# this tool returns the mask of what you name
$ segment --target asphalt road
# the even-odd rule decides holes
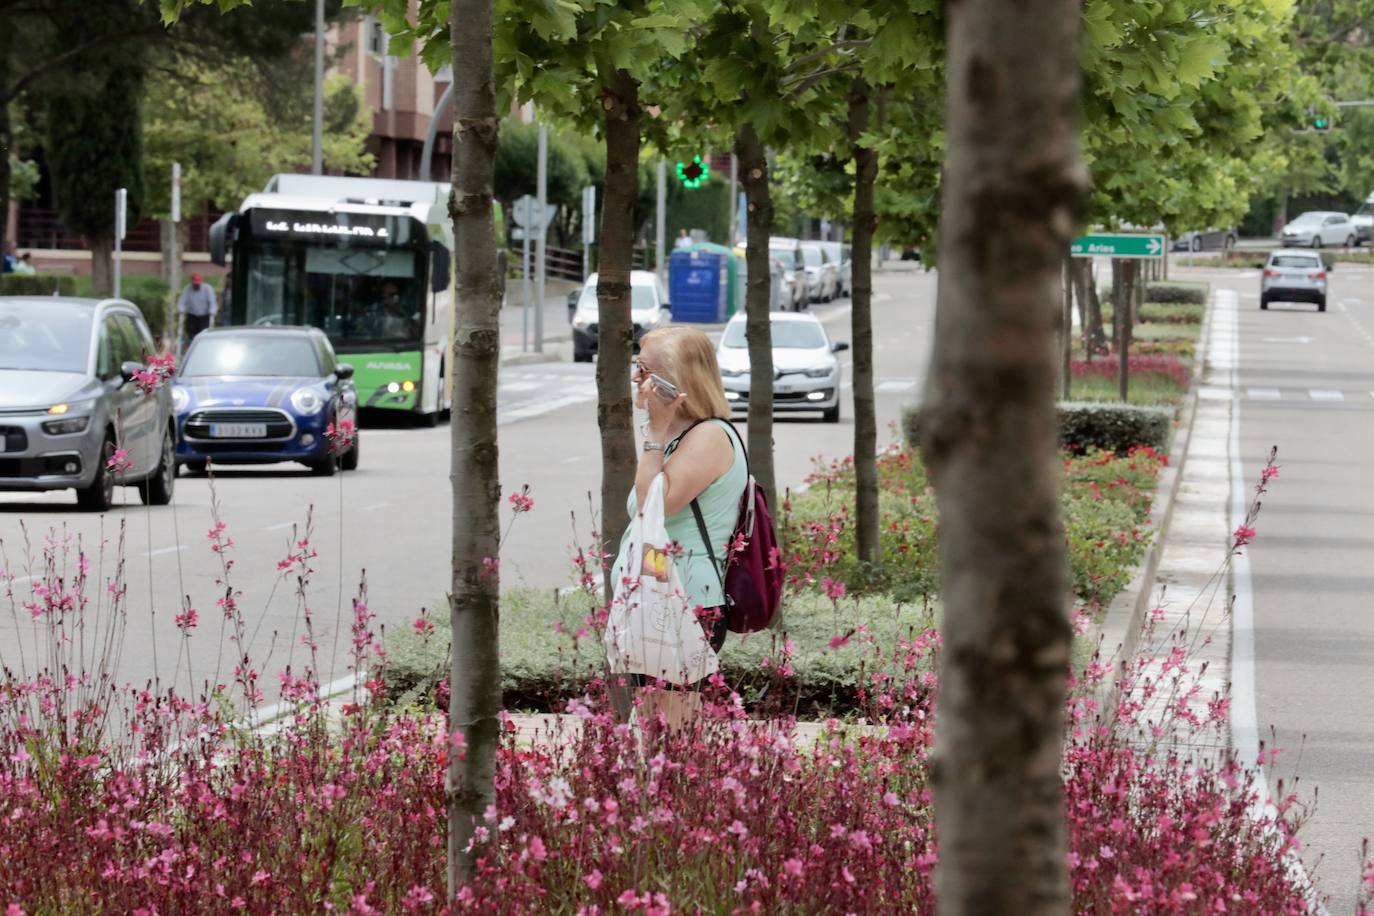
[[[101,518],[78,513],[71,493],[0,494],[0,566],[16,576],[13,602],[0,595],[0,662],[33,666],[35,637],[23,607],[47,533],[80,541],[91,557],[92,580],[108,576],[121,554],[126,565],[128,626],[119,672],[121,681],[199,684],[218,673],[219,684],[231,676],[232,658],[225,644],[215,603],[221,594],[219,561],[206,538],[215,521],[214,502],[233,542],[231,578],[248,621],[253,659],[260,660],[267,699],[276,700],[275,674],[290,663],[297,672],[306,661],[301,642],[304,603],[311,610],[324,680],[347,676],[349,601],[365,571],[371,608],[387,628],[410,625],[423,607],[442,606],[448,585],[451,530],[448,427],[417,429],[373,417],[364,419],[360,470],[324,480],[295,465],[224,469],[213,480],[181,476],[171,508],[141,507],[134,490],[118,491],[121,507]],[[502,367],[499,397],[501,479],[507,492],[529,485],[535,510],[512,521],[501,553],[502,587],[561,588],[572,582],[574,545],[590,543],[592,495],[599,492],[599,446],[596,423],[594,365],[552,362]],[[925,371],[933,322],[935,276],[896,268],[875,276],[876,367],[880,445],[898,434],[883,432],[916,397]],[[777,476],[781,485],[799,485],[818,461],[839,459],[852,452],[852,401],[846,401],[838,426],[811,419],[779,419],[775,426]],[[308,530],[314,551],[313,574],[302,594],[276,570]],[[814,306],[836,340],[850,340],[847,302]],[[187,595],[201,621],[185,645],[173,621]],[[94,581],[88,592],[106,604],[90,613],[100,621],[112,620],[102,585]],[[842,354],[848,379],[852,353]]]
[[[1319,315],[1313,306],[1273,304],[1263,313],[1258,307],[1259,271],[1177,272],[1202,277],[1239,293],[1238,368],[1234,392],[1244,487],[1254,486],[1270,446],[1278,446],[1281,472],[1264,502],[1250,554],[1249,588],[1253,605],[1256,725],[1266,746],[1281,749],[1277,763],[1269,768],[1271,791],[1292,790],[1295,774],[1300,797],[1316,804],[1302,833],[1304,859],[1321,889],[1332,897],[1331,913],[1351,912],[1358,883],[1360,843],[1374,831],[1374,582],[1374,316],[1374,269],[1343,265],[1331,273],[1328,312]]]

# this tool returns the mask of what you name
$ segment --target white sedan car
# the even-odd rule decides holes
[[[1304,213],[1283,227],[1281,234],[1281,240],[1284,247],[1303,247],[1320,248],[1333,245],[1351,247],[1357,242],[1358,229],[1347,214],[1327,211],[1310,211]]]
[[[771,316],[772,354],[774,371],[773,400],[775,413],[820,411],[825,422],[839,423],[841,412],[842,367],[836,354],[850,348],[848,343],[832,343],[820,321],[808,313],[772,312]],[[737,314],[725,327],[717,352],[726,397],[735,411],[747,410],[750,392],[750,365],[744,314]]]

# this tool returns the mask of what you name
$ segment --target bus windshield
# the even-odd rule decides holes
[[[417,280],[417,253],[406,249],[338,247],[328,243],[291,240],[252,240],[237,252],[247,260],[244,276],[243,304],[234,303],[247,325],[308,325],[322,328],[337,348],[343,351],[374,347],[394,348],[417,343],[423,335],[424,285]]]

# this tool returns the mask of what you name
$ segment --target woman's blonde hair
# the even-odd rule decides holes
[[[677,325],[653,330],[643,336],[640,342],[641,349],[651,346],[662,362],[663,373],[687,396],[680,409],[683,416],[693,420],[714,418],[730,419],[731,411],[725,396],[715,350],[709,338],[699,329]]]

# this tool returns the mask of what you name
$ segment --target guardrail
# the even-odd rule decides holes
[[[583,261],[583,253],[581,249],[569,249],[547,246],[545,250],[545,259],[547,276],[571,280],[580,282],[585,276]],[[520,272],[524,248],[518,244],[512,244],[508,250],[508,264],[517,277]],[[647,269],[646,265],[650,263],[650,253],[646,247],[640,245],[634,249],[632,265],[633,269]],[[532,245],[530,258],[532,276],[535,269],[535,253]],[[593,263],[595,263],[595,248],[593,248]]]

